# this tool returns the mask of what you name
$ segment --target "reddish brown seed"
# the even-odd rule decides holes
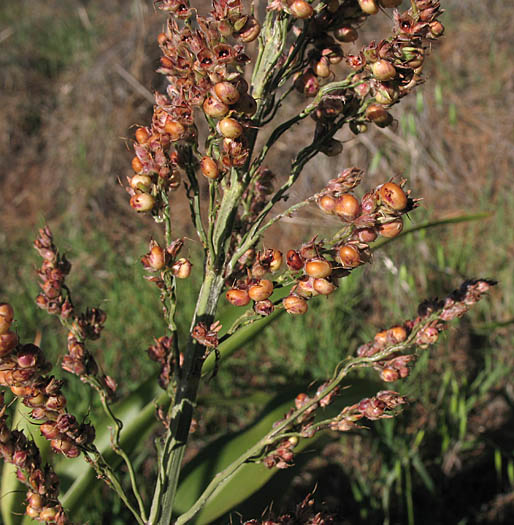
[[[430,32],[433,36],[438,37],[442,36],[444,33],[445,29],[443,25],[438,20],[434,20],[429,24]]]
[[[327,140],[321,145],[320,150],[323,153],[327,156],[330,157],[339,155],[343,149],[343,143],[338,140],[332,138]]]
[[[386,345],[388,340],[387,335],[387,330],[383,330],[379,332],[374,336],[374,341],[381,346],[385,346]]]
[[[335,213],[336,199],[333,197],[329,195],[323,195],[318,201],[318,205],[322,211],[323,211],[328,214],[332,214]]]
[[[376,230],[373,228],[368,228],[363,228],[359,229],[354,232],[354,235],[360,242],[365,243],[369,243],[375,241],[378,235],[377,234]]]
[[[234,34],[235,37],[239,38],[242,42],[247,43],[251,42],[257,38],[260,33],[261,27],[259,23],[255,17],[249,16],[246,21],[246,22],[241,30]]]
[[[388,238],[394,238],[402,232],[403,228],[403,219],[399,218],[391,222],[381,224],[378,228],[378,231],[381,236]]]
[[[235,306],[246,306],[250,301],[249,293],[245,290],[237,289],[234,288],[227,291],[226,293],[226,297],[229,302]]]
[[[329,295],[335,291],[335,285],[331,282],[326,279],[322,278],[316,278],[313,282],[313,287],[316,292],[322,295]]]
[[[325,57],[323,57],[313,65],[313,70],[316,75],[317,76],[321,78],[325,78],[329,77],[331,73],[330,66],[330,61]]]
[[[265,300],[256,302],[254,305],[254,310],[258,315],[267,316],[271,314],[274,310],[274,304],[268,299]]]
[[[39,515],[40,519],[40,521],[47,522],[51,522],[55,521],[56,516],[57,518],[58,510],[54,507],[44,507],[46,508],[42,509]]]
[[[32,492],[28,492],[27,495],[27,499],[30,506],[35,509],[41,509],[43,505],[44,500],[43,499],[40,495]]]
[[[377,104],[370,104],[366,109],[365,114],[366,118],[367,118],[378,126],[382,128],[389,126],[393,122],[393,118],[391,114],[381,105]]]
[[[207,116],[214,118],[223,118],[229,111],[229,107],[225,104],[216,98],[212,96],[208,96],[205,100],[203,104],[203,109]]]
[[[304,271],[308,275],[314,278],[324,278],[330,275],[332,271],[332,267],[330,263],[326,259],[320,258],[315,258],[306,262]]]
[[[304,261],[310,259],[317,258],[318,256],[318,252],[317,248],[315,244],[311,242],[309,242],[302,245],[299,253]]]
[[[151,248],[147,261],[152,270],[157,271],[163,268],[165,264],[165,253],[161,247],[156,245]]]
[[[343,27],[337,29],[334,34],[335,37],[338,41],[346,43],[353,42],[358,39],[358,33],[354,28],[350,27]]]
[[[307,19],[312,17],[314,13],[314,10],[311,5],[304,0],[294,0],[289,7],[290,10],[293,16],[300,19]]]
[[[397,370],[396,370],[392,368],[385,368],[380,372],[380,376],[383,381],[388,382],[392,382],[398,380],[400,377],[400,375]]]
[[[317,293],[313,286],[314,278],[305,276],[303,278],[299,279],[295,288],[294,289],[295,293],[305,298],[308,298],[317,295]]]
[[[377,79],[381,81],[388,81],[393,79],[396,75],[396,70],[394,66],[390,62],[386,60],[379,60],[373,63],[371,67],[373,75]]]
[[[141,174],[137,174],[130,178],[130,187],[135,190],[145,191],[149,190],[152,184],[152,180],[150,176]]]
[[[150,194],[146,193],[137,193],[131,197],[130,201],[130,205],[138,212],[147,212],[152,210],[155,204],[155,199]]]
[[[186,128],[179,122],[168,118],[165,125],[164,129],[166,133],[170,134],[170,141],[176,141],[180,140],[185,136]]]
[[[404,210],[407,206],[408,202],[407,196],[400,186],[394,183],[390,182],[381,186],[379,190],[379,194],[381,199],[383,203],[387,204],[388,206],[396,211],[400,211]]]
[[[302,74],[297,77],[294,83],[295,88],[301,93],[308,97],[314,97],[317,93],[319,89],[319,82],[316,76],[312,70],[308,70]]]
[[[372,15],[378,13],[379,9],[377,4],[375,0],[358,0],[359,5],[363,12],[369,15]]]
[[[225,104],[230,106],[238,102],[241,96],[236,86],[231,83],[227,81],[216,83],[214,87],[214,92],[220,101]]]
[[[282,254],[279,250],[273,249],[273,252],[272,259],[269,265],[270,271],[273,273],[279,270],[282,264],[283,258]]]
[[[136,141],[140,144],[145,144],[148,140],[150,136],[150,135],[149,131],[145,128],[141,127],[136,130],[135,135]]]
[[[338,256],[341,263],[344,268],[354,268],[358,266],[362,263],[359,250],[355,246],[351,245],[343,245],[338,250]]]
[[[11,324],[14,318],[14,311],[12,307],[9,303],[2,302],[1,304],[0,302],[0,318],[2,318],[7,322]]]
[[[192,269],[192,263],[188,259],[184,258],[179,258],[172,266],[172,271],[174,276],[180,279],[185,279],[189,277],[191,273]]]
[[[13,322],[7,322],[6,319],[0,316],[0,335],[6,334],[9,330],[12,323]]]
[[[18,386],[14,385],[10,387],[11,391],[15,396],[20,397],[25,397],[29,396],[32,390],[31,387],[27,386]]]
[[[42,393],[39,393],[39,394],[26,398],[25,401],[26,404],[31,407],[40,407],[44,405],[46,400],[46,396]]]
[[[392,341],[396,343],[400,343],[404,342],[407,338],[407,333],[406,329],[402,326],[394,326],[388,330],[388,334],[392,340]]]
[[[200,163],[200,168],[204,176],[212,180],[216,180],[219,176],[219,169],[217,164],[215,160],[208,156],[204,156]]]
[[[132,168],[135,173],[140,173],[143,169],[143,165],[137,156],[136,156],[132,158],[131,164]]]
[[[286,262],[289,268],[295,271],[297,271],[303,268],[304,264],[304,262],[302,258],[298,252],[294,250],[289,250],[286,255]]]
[[[335,213],[343,218],[348,221],[351,221],[358,217],[360,213],[360,206],[359,202],[353,195],[349,194],[343,194],[337,199],[335,207]]]
[[[248,290],[248,294],[251,299],[255,301],[262,301],[268,299],[272,295],[273,291],[273,284],[270,280],[262,279],[256,284],[250,286]]]
[[[244,93],[239,100],[233,107],[235,111],[244,113],[250,116],[254,115],[257,109],[257,104],[255,100],[250,94]]]
[[[241,124],[235,119],[228,117],[224,117],[218,124],[218,130],[220,134],[227,138],[231,139],[235,139],[239,137],[243,134],[243,128]]]
[[[164,56],[160,58],[160,62],[162,67],[168,69],[172,69],[173,67],[173,62],[167,57]]]
[[[40,514],[40,510],[33,507],[30,504],[26,506],[26,510],[25,511],[26,515],[32,519],[36,519],[39,518]]]
[[[305,405],[310,399],[308,395],[304,393],[301,393],[296,396],[295,401],[295,405],[297,409],[299,409]]]
[[[295,295],[291,295],[283,299],[283,305],[285,309],[289,314],[296,315],[301,315],[306,313],[308,309],[307,300]]]
[[[5,333],[0,335],[0,358],[10,353],[15,346],[17,345],[18,341],[18,337],[16,333],[9,331]]]

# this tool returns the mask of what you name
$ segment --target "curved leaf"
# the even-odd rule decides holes
[[[274,422],[280,419],[294,403],[294,398],[303,387],[297,387],[275,397],[265,408],[250,427],[238,433],[221,437],[206,447],[184,468],[176,499],[176,509],[178,513],[183,513],[191,507],[214,476],[225,468],[270,431]],[[197,516],[194,522],[198,525],[211,523],[247,499],[266,484],[278,471],[277,469],[268,469],[261,464],[247,463],[227,482],[215,494]],[[352,404],[381,388],[380,383],[368,380],[355,379],[349,382],[352,386],[327,409],[323,413],[323,417],[334,415],[345,406]],[[313,445],[315,440],[303,439],[295,449],[296,454]]]

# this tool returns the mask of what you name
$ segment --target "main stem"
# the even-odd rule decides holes
[[[159,456],[159,472],[148,523],[150,525],[171,525],[173,505],[195,405],[201,375],[201,371],[205,358],[205,347],[191,338],[185,353],[185,360],[181,370],[175,401],[171,410],[171,423]],[[201,237],[206,251],[206,260],[203,281],[192,322],[191,329],[200,322],[209,327],[213,320],[219,298],[224,286],[224,278],[227,250],[237,210],[243,193],[250,181],[248,166],[240,171],[232,169],[230,173],[230,186],[226,188],[225,192],[217,212],[216,219],[207,239]],[[269,39],[260,42],[261,46],[258,63],[254,69],[253,88],[260,109],[265,105],[264,92],[271,78],[273,70],[283,51],[287,34],[287,17],[279,16],[277,21],[271,12],[267,14],[265,28]],[[248,137],[250,151],[253,150],[257,134],[257,129]],[[195,209],[198,218],[200,209]],[[205,230],[201,229],[201,234],[205,235]]]
[[[162,452],[162,467],[152,505],[149,524],[167,525],[171,524],[172,510],[182,462],[187,442],[199,384],[201,377],[201,370],[205,357],[205,347],[191,339],[185,356],[185,360],[181,370],[181,376],[177,390],[175,403],[171,411],[171,423]],[[198,298],[193,323],[203,322],[208,326],[212,323],[218,300],[224,285],[223,277],[210,268],[206,266],[204,280]]]

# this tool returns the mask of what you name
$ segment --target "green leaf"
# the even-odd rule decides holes
[[[274,422],[281,419],[294,402],[294,398],[303,388],[297,387],[285,393],[278,394],[265,408],[252,425],[239,433],[224,436],[216,440],[205,448],[184,468],[179,486],[176,501],[176,512],[181,513],[186,512],[196,501],[213,477],[228,466],[249,448],[265,436],[270,430]],[[268,469],[261,464],[247,463],[230,479],[220,488],[199,513],[194,522],[198,525],[211,523],[215,520],[246,500],[265,485],[277,473],[279,469]],[[380,384],[374,381],[356,379],[348,382],[353,386],[344,391],[340,398],[323,413],[323,418],[329,417],[339,412],[343,407],[354,403],[381,388]],[[312,448],[316,440],[302,439],[295,449],[296,454],[308,447]]]
[[[425,467],[418,454],[416,454],[412,459],[412,464],[414,468],[417,472],[423,481],[425,486],[432,494],[435,492],[435,488],[434,483],[431,477]]]
[[[121,434],[121,446],[130,456],[143,440],[143,436],[149,434],[157,423],[155,416],[155,406],[165,404],[169,397],[159,388],[155,377],[151,377],[135,391],[124,400],[113,406],[114,413],[124,424]],[[97,485],[96,474],[83,458],[58,462],[58,474],[68,480],[68,487],[62,499],[63,504],[71,512],[80,506],[82,499]],[[280,316],[283,310],[278,310],[269,316],[250,325],[243,327],[219,346],[219,350],[222,360],[231,355],[247,342],[253,338],[268,324]],[[110,446],[110,422],[106,416],[93,422],[98,431],[95,445],[110,464],[115,465],[119,463],[120,459],[112,450]],[[241,309],[230,308],[221,322],[227,325],[238,317],[236,313],[240,315]],[[215,363],[215,355],[210,355],[206,360],[203,371],[204,374],[212,373]],[[277,291],[276,298],[289,293],[288,287]]]
[[[447,218],[428,221],[409,228],[404,229],[402,233],[396,237],[392,238],[382,238],[373,244],[372,251],[374,251],[382,248],[391,242],[394,242],[402,238],[407,235],[417,231],[424,230],[433,227],[460,223],[486,219],[492,217],[492,213],[482,212],[477,214],[461,215]]]
[[[151,431],[156,423],[155,412],[155,405],[166,403],[167,395],[163,392],[156,398],[159,389],[155,378],[150,378],[124,400],[114,405],[113,410],[116,415],[124,424],[120,439],[121,446],[130,456],[138,446],[142,444],[145,438]],[[79,507],[82,501],[98,482],[95,473],[82,456],[75,459],[61,462],[57,465],[56,469],[60,477],[66,477],[73,482],[62,498],[61,501],[65,508],[71,513]],[[109,463],[115,467],[122,459],[110,448],[110,429],[112,425],[109,419],[106,417],[93,422],[98,430],[95,445]]]

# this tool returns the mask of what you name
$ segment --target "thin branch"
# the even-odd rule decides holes
[[[299,417],[335,389],[352,369],[368,365],[385,359],[398,352],[407,350],[413,345],[417,334],[425,323],[420,323],[411,333],[405,342],[387,348],[370,357],[353,357],[342,362],[338,374],[326,385],[326,387],[302,407],[296,410],[286,419],[280,423],[232,463],[213,478],[201,495],[188,511],[177,518],[175,525],[182,525],[189,522],[203,507],[212,496],[227,482],[252,458],[258,457],[265,449],[283,438],[287,431]],[[427,318],[426,323],[436,318],[437,313]]]

